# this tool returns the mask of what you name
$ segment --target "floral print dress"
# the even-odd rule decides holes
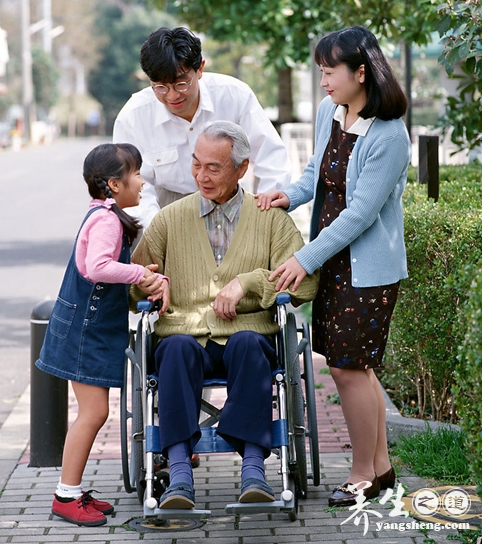
[[[351,278],[350,247],[348,246],[325,262],[321,269],[320,286],[317,296],[313,303],[313,349],[326,357],[329,366],[347,369],[368,369],[382,366],[382,360],[388,336],[390,319],[396,302],[399,283],[390,285],[365,288],[352,287]],[[319,183],[323,183],[325,187],[325,196],[319,219],[318,232],[330,225],[346,207],[346,173],[348,161],[358,136],[344,131],[338,121],[334,120],[330,139],[321,164]]]

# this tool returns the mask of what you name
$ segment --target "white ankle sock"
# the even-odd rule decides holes
[[[55,494],[60,497],[67,498],[72,498],[76,499],[82,496],[82,487],[80,484],[76,486],[71,486],[64,484],[59,480]]]

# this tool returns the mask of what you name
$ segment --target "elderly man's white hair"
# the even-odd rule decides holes
[[[202,134],[209,138],[216,139],[230,139],[232,143],[232,148],[231,157],[234,168],[238,168],[245,159],[249,159],[250,153],[250,145],[246,134],[240,126],[230,121],[219,120],[208,124],[204,127],[201,133]]]

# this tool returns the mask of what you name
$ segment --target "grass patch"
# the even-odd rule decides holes
[[[481,543],[482,529],[481,526],[476,530],[458,530],[458,534],[451,534],[447,536],[447,540],[457,541],[463,544],[476,544]]]
[[[423,432],[413,434],[408,437],[401,437],[400,441],[393,446],[393,453],[416,474],[422,477],[434,479],[442,484],[457,485],[470,485],[475,483],[471,481],[471,475],[468,462],[469,452],[466,446],[464,433],[454,430],[449,427],[439,427],[436,431],[432,430],[428,424]]]
[[[331,404],[336,404],[340,405],[341,403],[339,395],[337,391],[335,394],[329,395],[326,396],[326,401]]]

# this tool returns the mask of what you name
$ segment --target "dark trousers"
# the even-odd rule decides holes
[[[245,442],[250,442],[262,447],[267,458],[271,451],[272,391],[272,369],[276,361],[274,345],[270,338],[252,331],[240,331],[231,336],[225,346],[209,340],[205,349],[190,335],[173,335],[162,340],[155,351],[155,361],[159,376],[158,391],[159,425],[162,451],[165,456],[168,447],[183,441],[189,441],[192,450],[201,436],[199,425],[203,380],[216,377],[226,379],[228,396],[216,431],[243,456]]]

